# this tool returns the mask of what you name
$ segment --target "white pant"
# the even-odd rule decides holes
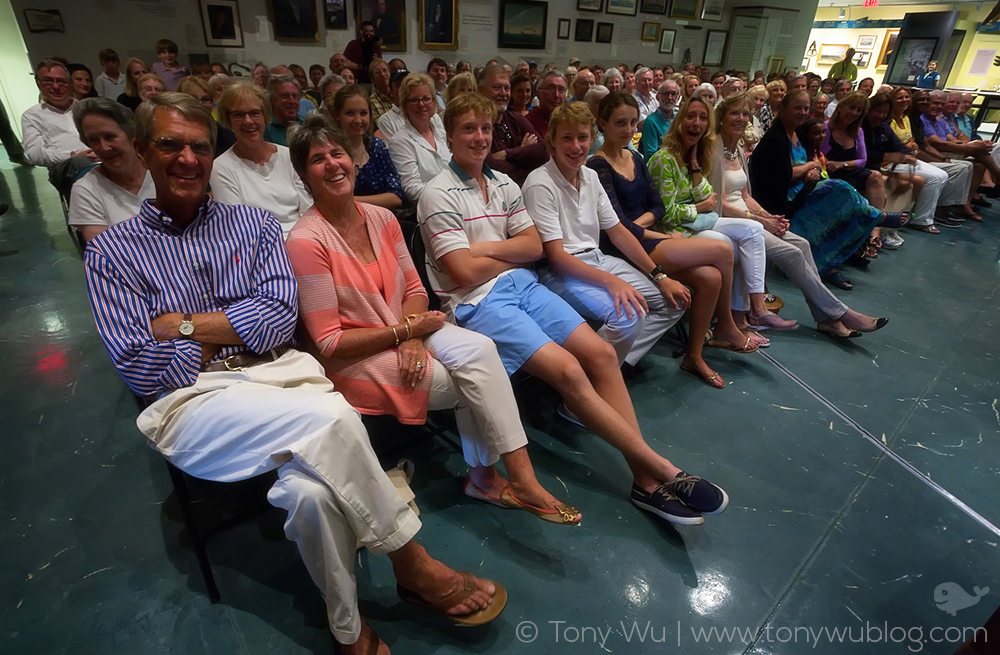
[[[905,176],[915,174],[925,177],[925,184],[920,193],[915,199],[911,220],[911,224],[924,226],[933,224],[935,208],[939,204],[962,204],[960,203],[942,203],[941,198],[944,191],[949,182],[949,174],[943,169],[938,167],[934,164],[918,160],[915,165],[898,164],[890,169],[895,173]],[[967,193],[969,184],[967,180],[966,187]]]
[[[550,267],[545,267],[538,272],[539,281],[562,298],[583,317],[604,322],[597,334],[615,348],[620,366],[624,361],[634,366],[652,347],[683,315],[684,309],[674,309],[666,302],[658,286],[624,260],[604,254],[599,248],[575,256],[589,265],[611,274],[632,285],[644,298],[649,309],[648,315],[635,312],[631,318],[623,311],[619,317],[614,303],[607,291],[602,287],[561,275]]]
[[[938,204],[944,206],[964,205],[969,199],[973,167],[972,162],[961,160],[953,160],[946,162],[933,162],[929,165],[944,171],[948,176],[948,180],[940,196]]]
[[[362,627],[353,572],[357,540],[375,554],[384,554],[397,550],[413,538],[421,524],[380,468],[360,417],[326,377],[322,366],[312,356],[292,349],[275,362],[256,365],[242,371],[201,373],[193,385],[168,393],[144,411],[136,420],[139,428],[171,463],[196,478],[227,482],[248,478],[278,468],[279,478],[267,495],[270,503],[289,512],[284,528],[287,537],[297,543],[303,562],[326,601],[331,632],[339,643],[356,643]]]
[[[726,242],[732,247],[735,260],[731,308],[736,311],[746,311],[749,307],[749,294],[763,293],[765,288],[766,251],[762,225],[756,221],[747,219],[727,218],[719,217],[712,229],[696,233],[695,237],[709,238]]]
[[[527,441],[509,379],[493,341],[484,335],[446,323],[441,329],[423,338],[425,347],[435,360],[428,410],[455,409],[457,426],[462,442],[465,460],[472,467],[493,465],[504,455],[527,445]]]

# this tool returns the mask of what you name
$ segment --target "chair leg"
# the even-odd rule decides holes
[[[185,474],[179,469],[168,461],[165,461],[181,508],[185,523],[191,537],[193,546],[211,603],[216,603],[220,600],[221,595],[216,583],[207,552],[205,539],[197,528],[192,507]]]

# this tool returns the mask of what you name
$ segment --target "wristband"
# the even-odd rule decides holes
[[[658,282],[663,279],[666,279],[668,276],[664,273],[661,272],[654,277],[652,278],[654,282]]]
[[[692,175],[697,174],[701,174],[703,171],[703,169],[699,167],[700,168],[693,168],[689,169],[689,171]]]

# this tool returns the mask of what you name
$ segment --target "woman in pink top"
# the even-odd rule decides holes
[[[465,457],[472,470],[463,487],[467,495],[499,506],[526,510],[551,523],[578,524],[583,515],[554,498],[537,482],[526,448],[527,442],[509,380],[491,339],[444,322],[444,313],[428,310],[428,298],[407,250],[399,224],[388,209],[354,201],[355,168],[348,139],[324,116],[312,113],[298,128],[289,131],[289,147],[293,166],[312,193],[316,204],[302,216],[285,243],[299,286],[300,318],[328,375],[348,401],[363,414],[391,414],[404,424],[424,424],[427,411],[454,408]],[[505,480],[493,466],[502,458],[510,480]]]

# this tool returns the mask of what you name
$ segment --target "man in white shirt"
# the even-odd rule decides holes
[[[845,79],[837,81],[835,88],[834,98],[829,101],[827,108],[825,111],[825,117],[831,118],[840,100],[852,91],[852,84],[850,80]]]
[[[635,72],[636,84],[636,88],[633,94],[639,105],[640,111],[640,117],[638,128],[641,131],[644,120],[651,114],[657,110],[659,106],[659,102],[653,92],[653,73],[650,68],[644,67]]]
[[[436,57],[430,60],[427,69],[427,74],[433,81],[438,111],[443,112],[445,105],[445,99],[443,94],[446,89],[448,80],[447,73],[447,64],[443,59]]]
[[[445,129],[453,157],[449,165],[427,184],[418,203],[418,220],[427,251],[427,268],[432,287],[442,300],[442,308],[461,326],[491,337],[509,374],[521,368],[553,386],[562,396],[567,410],[582,423],[622,453],[634,477],[631,499],[639,507],[669,521],[686,525],[702,524],[702,514],[719,514],[729,502],[725,492],[703,479],[688,475],[653,450],[643,438],[619,368],[615,348],[600,338],[566,302],[540,284],[528,266],[543,255],[541,240],[516,185],[508,176],[493,171],[484,163],[489,155],[496,107],[492,101],[475,92],[454,97],[444,113]]]
[[[74,101],[71,90],[69,73],[62,63],[52,60],[43,60],[35,68],[36,83],[43,97],[43,101],[23,112],[21,120],[25,154],[32,164],[46,166],[49,170],[49,180],[64,197],[68,199],[73,182],[78,173],[98,160],[97,155],[81,141],[73,119],[72,108]]]

